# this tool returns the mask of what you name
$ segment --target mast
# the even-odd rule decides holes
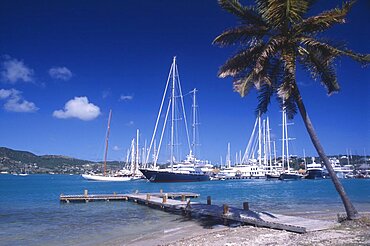
[[[193,115],[192,130],[192,135],[193,139],[192,140],[191,152],[194,156],[196,153],[195,154],[196,148],[196,128],[197,124],[196,117],[196,106],[197,108],[196,101],[196,94],[197,90],[195,87],[193,91],[193,103],[192,107],[193,111],[192,110]]]
[[[282,117],[282,166],[284,172],[285,169],[284,163],[285,157],[285,107],[283,104]],[[284,102],[283,103],[284,105]]]
[[[286,156],[287,164],[288,172],[290,172],[290,168],[289,153],[289,145],[288,130],[288,126],[286,113],[286,111],[284,115],[285,119],[285,134],[286,150]]]
[[[226,159],[227,164],[226,162],[227,168],[229,168],[231,167],[231,162],[230,158],[231,160],[230,151],[230,141],[228,144],[227,161]]]
[[[267,131],[266,126],[266,120],[263,120],[263,147],[264,155],[263,159],[265,160],[263,162],[265,169],[267,165],[267,144],[266,139],[267,141],[266,129]]]
[[[267,145],[268,159],[270,168],[270,172],[272,172],[272,166],[271,149],[271,141],[270,132],[269,119],[268,116],[266,121],[267,135],[267,139],[268,147]]]
[[[261,123],[261,118],[259,113],[258,120],[258,128],[259,126],[258,131],[258,156],[259,166],[263,165],[262,164],[262,140]]]
[[[138,169],[139,165],[139,150],[140,152],[139,147],[139,129],[137,129],[136,136],[136,162],[134,171],[134,175],[135,175]]]
[[[171,129],[170,148],[170,162],[171,170],[173,170],[173,166],[174,150],[174,136],[175,118],[174,120],[175,114],[175,77],[176,57],[174,57],[173,60],[173,71],[172,76],[171,101]]]
[[[276,152],[276,145],[275,141],[273,141],[274,155],[274,165],[277,166],[279,165],[277,165]]]
[[[135,173],[135,140],[133,137],[131,144],[131,169],[130,167],[131,171],[131,174],[134,175]]]
[[[110,131],[110,126],[112,114],[112,110],[110,110],[109,114],[108,123],[107,132],[105,142],[105,146],[104,163],[104,176],[106,176],[106,163],[108,148],[108,143]]]

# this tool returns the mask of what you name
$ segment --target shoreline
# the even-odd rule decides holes
[[[220,225],[214,225],[208,228],[195,221],[194,225],[187,225],[183,227],[179,223],[179,227],[163,231],[163,233],[157,233],[149,234],[128,242],[122,242],[123,238],[110,241],[105,245],[152,245],[181,246],[195,245],[203,246],[214,245],[218,246],[225,245],[274,245],[279,246],[292,245],[370,245],[370,211],[368,212],[360,212],[361,219],[353,221],[346,221],[334,228],[321,231],[309,232],[301,234],[285,231],[246,225],[242,226],[231,227]],[[295,213],[296,216],[306,217],[316,219],[338,221],[338,213],[333,212],[329,214],[321,213]]]

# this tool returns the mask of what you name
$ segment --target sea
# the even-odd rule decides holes
[[[200,197],[192,201],[206,202],[207,196],[211,196],[213,204],[227,204],[231,206],[242,207],[243,202],[248,201],[252,210],[265,211],[288,214],[344,214],[344,208],[331,180],[269,181],[260,179],[214,181],[187,183],[151,183],[144,180],[128,182],[98,182],[85,180],[79,175],[30,175],[26,176],[0,175],[0,245],[103,245],[109,242],[119,239],[120,244],[124,245],[149,235],[156,235],[191,226],[198,221],[186,219],[180,215],[171,214],[129,202],[120,201],[114,202],[60,203],[58,198],[62,194],[82,194],[86,188],[90,194],[146,192],[159,192],[162,188],[163,192],[190,192],[199,193]],[[342,182],[348,195],[356,208],[360,211],[370,212],[370,179],[343,179]]]

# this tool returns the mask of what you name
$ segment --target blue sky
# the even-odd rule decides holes
[[[3,0],[0,4],[0,54],[1,70],[0,93],[0,146],[29,151],[39,154],[58,154],[92,160],[102,160],[106,127],[109,109],[113,109],[109,155],[110,160],[123,160],[137,128],[141,130],[141,138],[150,140],[165,84],[173,56],[177,56],[178,65],[183,91],[187,92],[196,87],[199,91],[198,96],[200,119],[201,158],[217,163],[227,150],[227,142],[231,142],[232,154],[246,147],[255,119],[254,110],[258,100],[254,92],[244,98],[233,92],[231,79],[217,79],[217,69],[234,52],[236,47],[220,48],[211,45],[213,39],[225,29],[236,25],[236,19],[218,7],[217,1],[133,1],[33,1],[29,3],[25,1]],[[370,127],[369,70],[348,59],[337,60],[337,69],[341,92],[329,97],[319,83],[313,80],[305,73],[298,72],[298,80],[307,109],[327,154],[345,153],[348,148],[354,154],[363,154],[365,150],[370,156]],[[370,29],[366,27],[370,22],[370,4],[366,1],[357,1],[349,15],[347,24],[337,26],[325,35],[339,41],[346,41],[349,47],[360,53],[369,53]],[[307,155],[316,155],[299,115],[297,115],[290,129],[290,135],[297,139],[292,142],[291,153],[301,155],[304,148]],[[274,100],[269,109],[270,126],[276,139],[280,139],[280,112]],[[312,13],[340,5],[342,1],[320,1]],[[190,111],[190,97],[186,97],[187,110]],[[276,148],[280,153],[280,143]]]

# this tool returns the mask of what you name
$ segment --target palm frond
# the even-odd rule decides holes
[[[227,60],[226,62],[219,70],[218,77],[223,78],[229,76],[235,76],[246,69],[248,67],[254,64],[262,49],[262,44],[259,44],[254,46],[250,48],[245,49],[241,51],[232,57]]]
[[[263,114],[266,113],[269,105],[271,101],[271,98],[274,92],[274,91],[273,87],[267,84],[264,84],[260,89],[258,92],[258,96],[257,97],[259,102],[255,111],[256,114],[261,113],[259,114]]]
[[[344,47],[337,47],[333,45],[331,45],[327,43],[321,42],[313,38],[307,37],[303,36],[305,37],[300,37],[299,39],[302,45],[313,48],[322,49],[324,49],[336,56],[342,55],[347,56],[358,62],[362,63],[364,65],[368,65],[370,61],[370,54],[363,54],[355,53],[355,52]]]
[[[283,98],[277,97],[277,99],[279,103],[281,109],[285,109],[288,119],[293,119],[294,117],[297,113],[297,107],[296,100],[294,97],[290,97],[286,100],[281,99]]]
[[[274,59],[270,59],[268,64],[266,64],[264,74],[264,83],[259,86],[258,95],[258,100],[259,102],[255,111],[256,115],[258,113],[266,113],[268,109],[268,107],[271,101],[271,98],[276,91],[277,87],[278,84],[281,79],[282,71],[281,61],[279,59],[273,58]]]
[[[270,1],[262,0],[256,0],[257,8],[266,22],[272,27],[285,27],[289,25],[289,23],[296,23],[302,20],[303,16],[308,10],[313,1],[307,0],[268,0]]]
[[[253,80],[253,76],[251,72],[247,73],[242,76],[235,78],[233,82],[234,91],[238,92],[241,96],[242,97],[246,96],[250,91],[253,88],[254,84]]]
[[[271,38],[265,46],[264,44],[263,50],[259,56],[256,62],[256,64],[254,69],[254,73],[257,74],[263,69],[265,65],[269,58],[270,58],[285,46],[287,41],[284,37],[276,36],[272,38]]]
[[[219,5],[224,9],[230,13],[237,16],[244,24],[250,24],[265,25],[264,21],[257,11],[252,7],[246,6],[241,5],[239,1],[237,0],[218,0]]]
[[[311,75],[315,80],[319,79],[326,88],[329,95],[340,90],[339,84],[338,83],[336,74],[332,62],[335,57],[329,54],[322,53],[321,50],[309,48],[305,50],[306,55],[302,56],[300,61],[302,65],[306,68],[306,70],[310,71]]]
[[[245,44],[252,45],[256,44],[267,32],[268,30],[267,28],[263,26],[251,25],[245,25],[243,26],[239,26],[235,28],[229,29],[225,31],[220,35],[214,39],[213,43],[222,47],[224,46],[233,45],[239,43],[245,45]]]
[[[315,33],[324,31],[336,24],[341,24],[345,23],[345,18],[350,10],[355,1],[350,1],[345,3],[344,3],[342,8],[335,8],[312,17],[310,17],[297,24],[293,28],[293,33]]]

